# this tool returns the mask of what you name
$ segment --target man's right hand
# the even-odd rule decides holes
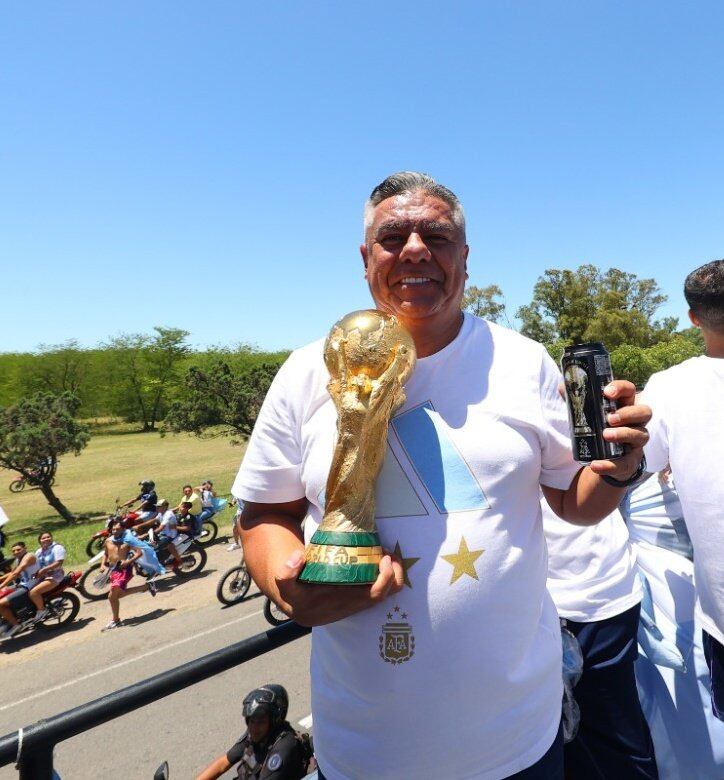
[[[295,621],[306,626],[318,626],[334,622],[376,605],[392,595],[401,591],[404,586],[404,573],[401,563],[386,553],[380,561],[379,574],[375,582],[370,585],[316,585],[297,581],[305,562],[303,548],[292,552],[287,561],[275,575],[276,584],[284,603],[278,605]]]

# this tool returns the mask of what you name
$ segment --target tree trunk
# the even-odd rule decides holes
[[[48,502],[62,518],[69,522],[73,522],[76,518],[59,499],[55,494],[49,484],[42,482],[39,486],[39,488]]]

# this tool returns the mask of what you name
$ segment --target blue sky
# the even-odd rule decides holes
[[[13,3],[4,7],[0,38],[0,260],[5,283],[0,310],[0,351],[23,350],[75,338],[87,346],[121,332],[149,331],[154,325],[185,327],[196,346],[248,341],[265,348],[295,347],[323,335],[338,315],[370,305],[359,256],[362,203],[373,186],[392,171],[409,168],[427,171],[456,191],[467,209],[471,283],[501,286],[511,312],[529,300],[535,280],[547,268],[591,263],[655,277],[670,300],[660,315],[686,316],[681,286],[687,271],[724,253],[724,61],[721,55],[724,4],[651,2],[343,2],[126,2]]]

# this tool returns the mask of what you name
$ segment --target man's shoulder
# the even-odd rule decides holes
[[[658,372],[652,374],[647,383],[645,388],[644,395],[653,388],[660,390],[664,390],[668,387],[678,386],[682,382],[687,382],[691,376],[699,372],[702,363],[698,357],[692,357],[680,363]]]

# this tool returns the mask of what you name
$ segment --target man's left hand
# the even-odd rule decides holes
[[[635,403],[636,389],[634,384],[625,380],[614,380],[604,388],[604,395],[616,403],[618,410],[608,415],[608,427],[603,430],[603,439],[625,445],[626,454],[615,460],[597,460],[590,463],[590,467],[593,472],[600,475],[607,475],[624,482],[635,473],[643,457],[643,448],[649,438],[646,426],[652,415],[651,409],[645,405]]]

